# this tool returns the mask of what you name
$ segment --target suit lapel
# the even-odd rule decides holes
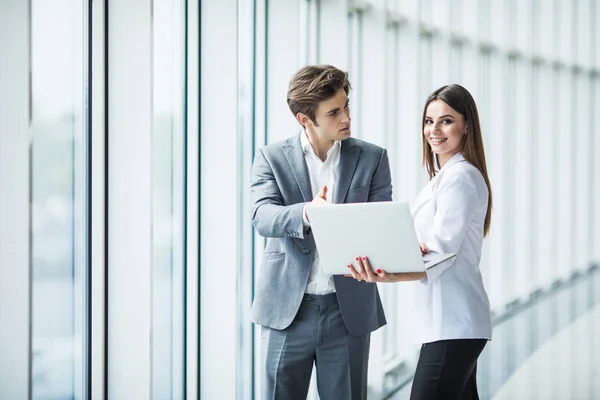
[[[313,198],[308,170],[305,159],[305,157],[300,140],[300,136],[297,135],[292,138],[287,143],[282,146],[282,149],[303,196],[304,202],[310,202]]]
[[[346,195],[355,172],[361,150],[361,147],[354,143],[351,138],[346,140],[342,141],[338,171],[339,171],[337,188],[334,189],[334,203],[338,204],[342,203]]]

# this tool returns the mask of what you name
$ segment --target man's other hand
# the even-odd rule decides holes
[[[327,200],[326,196],[327,192],[327,186],[323,186],[322,188],[312,201],[310,204],[319,205],[327,204]],[[310,222],[308,215],[305,210],[305,216],[307,221]],[[306,210],[306,207],[303,209]]]
[[[316,195],[312,202],[314,204],[320,204],[327,203],[327,196],[326,198],[327,190],[327,186],[323,186],[319,193]]]

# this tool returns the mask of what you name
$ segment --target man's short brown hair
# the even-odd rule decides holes
[[[287,96],[287,102],[290,109],[294,116],[299,113],[306,114],[316,125],[316,120],[315,113],[320,103],[335,96],[338,91],[342,89],[348,94],[351,88],[347,73],[331,65],[309,65],[302,68],[296,72],[290,81]]]

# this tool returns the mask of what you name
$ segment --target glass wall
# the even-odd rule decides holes
[[[485,241],[481,267],[495,316],[504,314],[512,302],[526,300],[530,294],[585,268],[594,259],[587,246],[571,239],[590,229],[582,215],[591,215],[592,190],[573,190],[576,182],[592,181],[593,173],[578,175],[578,170],[591,161],[581,144],[581,129],[573,120],[588,121],[594,91],[585,89],[597,81],[589,64],[582,64],[575,55],[565,51],[560,42],[552,39],[552,34],[577,42],[581,52],[595,45],[580,43],[582,37],[592,38],[589,28],[571,31],[571,20],[582,13],[594,13],[595,2],[589,1],[574,6],[533,0],[504,2],[459,0],[405,1],[333,1],[299,0],[291,3],[250,1],[240,3],[238,22],[238,115],[244,115],[236,129],[239,141],[250,140],[249,119],[254,119],[254,148],[289,137],[299,130],[284,101],[289,78],[303,62],[331,63],[348,70],[354,89],[351,96],[354,136],[388,147],[392,167],[395,200],[411,201],[427,180],[420,159],[420,116],[426,96],[443,84],[460,83],[470,91],[478,104],[494,197],[494,211],[491,235]],[[411,284],[382,288],[389,324],[373,335],[370,370],[371,389],[375,396],[392,390],[414,366],[416,348],[406,341],[411,298]],[[256,395],[260,392],[259,339],[248,349],[246,320],[249,304],[238,297],[239,362],[254,356],[255,371],[239,370],[238,397],[251,386],[246,380],[254,377]],[[237,278],[239,287],[246,287],[249,273],[245,268],[259,266],[264,240],[237,231],[238,246],[253,246],[254,264],[238,260]],[[236,188],[229,187],[228,193],[238,193],[238,207],[244,210],[251,206],[246,194],[248,158],[240,143],[239,172],[246,171]],[[249,115],[248,81],[254,77],[254,102]],[[203,25],[207,32],[219,32],[208,18]],[[223,132],[222,140],[231,140],[234,130]],[[308,34],[316,19],[319,35]],[[239,219],[237,226],[243,231],[247,222]],[[210,195],[202,207],[213,207]],[[216,298],[205,292],[204,302]],[[253,21],[247,16],[254,5]],[[223,93],[219,104],[228,104]],[[205,49],[205,57],[217,54]],[[206,258],[209,265],[218,259]],[[212,131],[205,127],[201,136]]]
[[[186,276],[187,272],[186,214],[187,132],[187,2],[183,0],[148,0],[144,1],[125,1],[108,4],[107,90],[108,140],[108,202],[107,363],[108,397],[183,399],[187,390]]]
[[[600,196],[599,128],[600,6],[597,1],[353,0],[222,0],[194,2],[183,0],[57,0],[53,2],[4,0],[0,4],[0,45],[7,56],[0,58],[0,153],[0,192],[13,194],[0,197],[0,290],[0,326],[12,326],[16,332],[0,328],[0,393],[35,398],[260,398],[261,366],[260,328],[249,323],[249,313],[265,241],[251,228],[250,169],[257,148],[287,138],[300,130],[284,99],[291,75],[305,63],[330,63],[348,71],[354,89],[350,95],[354,136],[388,148],[396,201],[411,201],[428,180],[421,163],[421,111],[427,95],[445,83],[460,83],[472,92],[479,108],[494,201],[491,233],[484,244],[481,267],[495,317],[504,315],[512,304],[568,279],[599,260]],[[374,399],[389,393],[413,371],[418,349],[408,341],[413,284],[380,287],[389,324],[373,334],[369,370],[370,392]]]
[[[68,0],[54,1],[31,1],[31,206],[32,348],[32,397],[36,399],[85,398],[87,385],[87,333],[88,231],[87,150],[89,134],[88,125],[88,15],[87,2]]]
[[[159,399],[182,399],[184,390],[184,280],[185,276],[184,195],[185,162],[184,151],[186,135],[185,118],[185,0],[154,0],[153,5],[152,72],[153,76],[152,143],[152,331],[152,373],[153,397]]]

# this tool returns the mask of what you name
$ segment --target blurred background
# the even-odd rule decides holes
[[[256,148],[298,133],[299,127],[286,105],[287,81],[301,65],[327,63],[348,71],[353,88],[350,97],[354,136],[388,148],[396,201],[411,201],[428,180],[421,163],[421,112],[427,95],[444,84],[459,83],[469,90],[478,104],[494,201],[491,232],[484,244],[481,268],[493,310],[494,336],[479,361],[478,378],[481,399],[598,399],[600,393],[600,235],[600,30],[600,0],[177,0],[1,0],[0,11],[0,399],[260,399],[260,332],[248,319],[264,242],[251,228],[250,169]],[[372,335],[369,371],[369,399],[406,399],[419,350],[408,341],[412,285],[380,286],[389,324]]]

